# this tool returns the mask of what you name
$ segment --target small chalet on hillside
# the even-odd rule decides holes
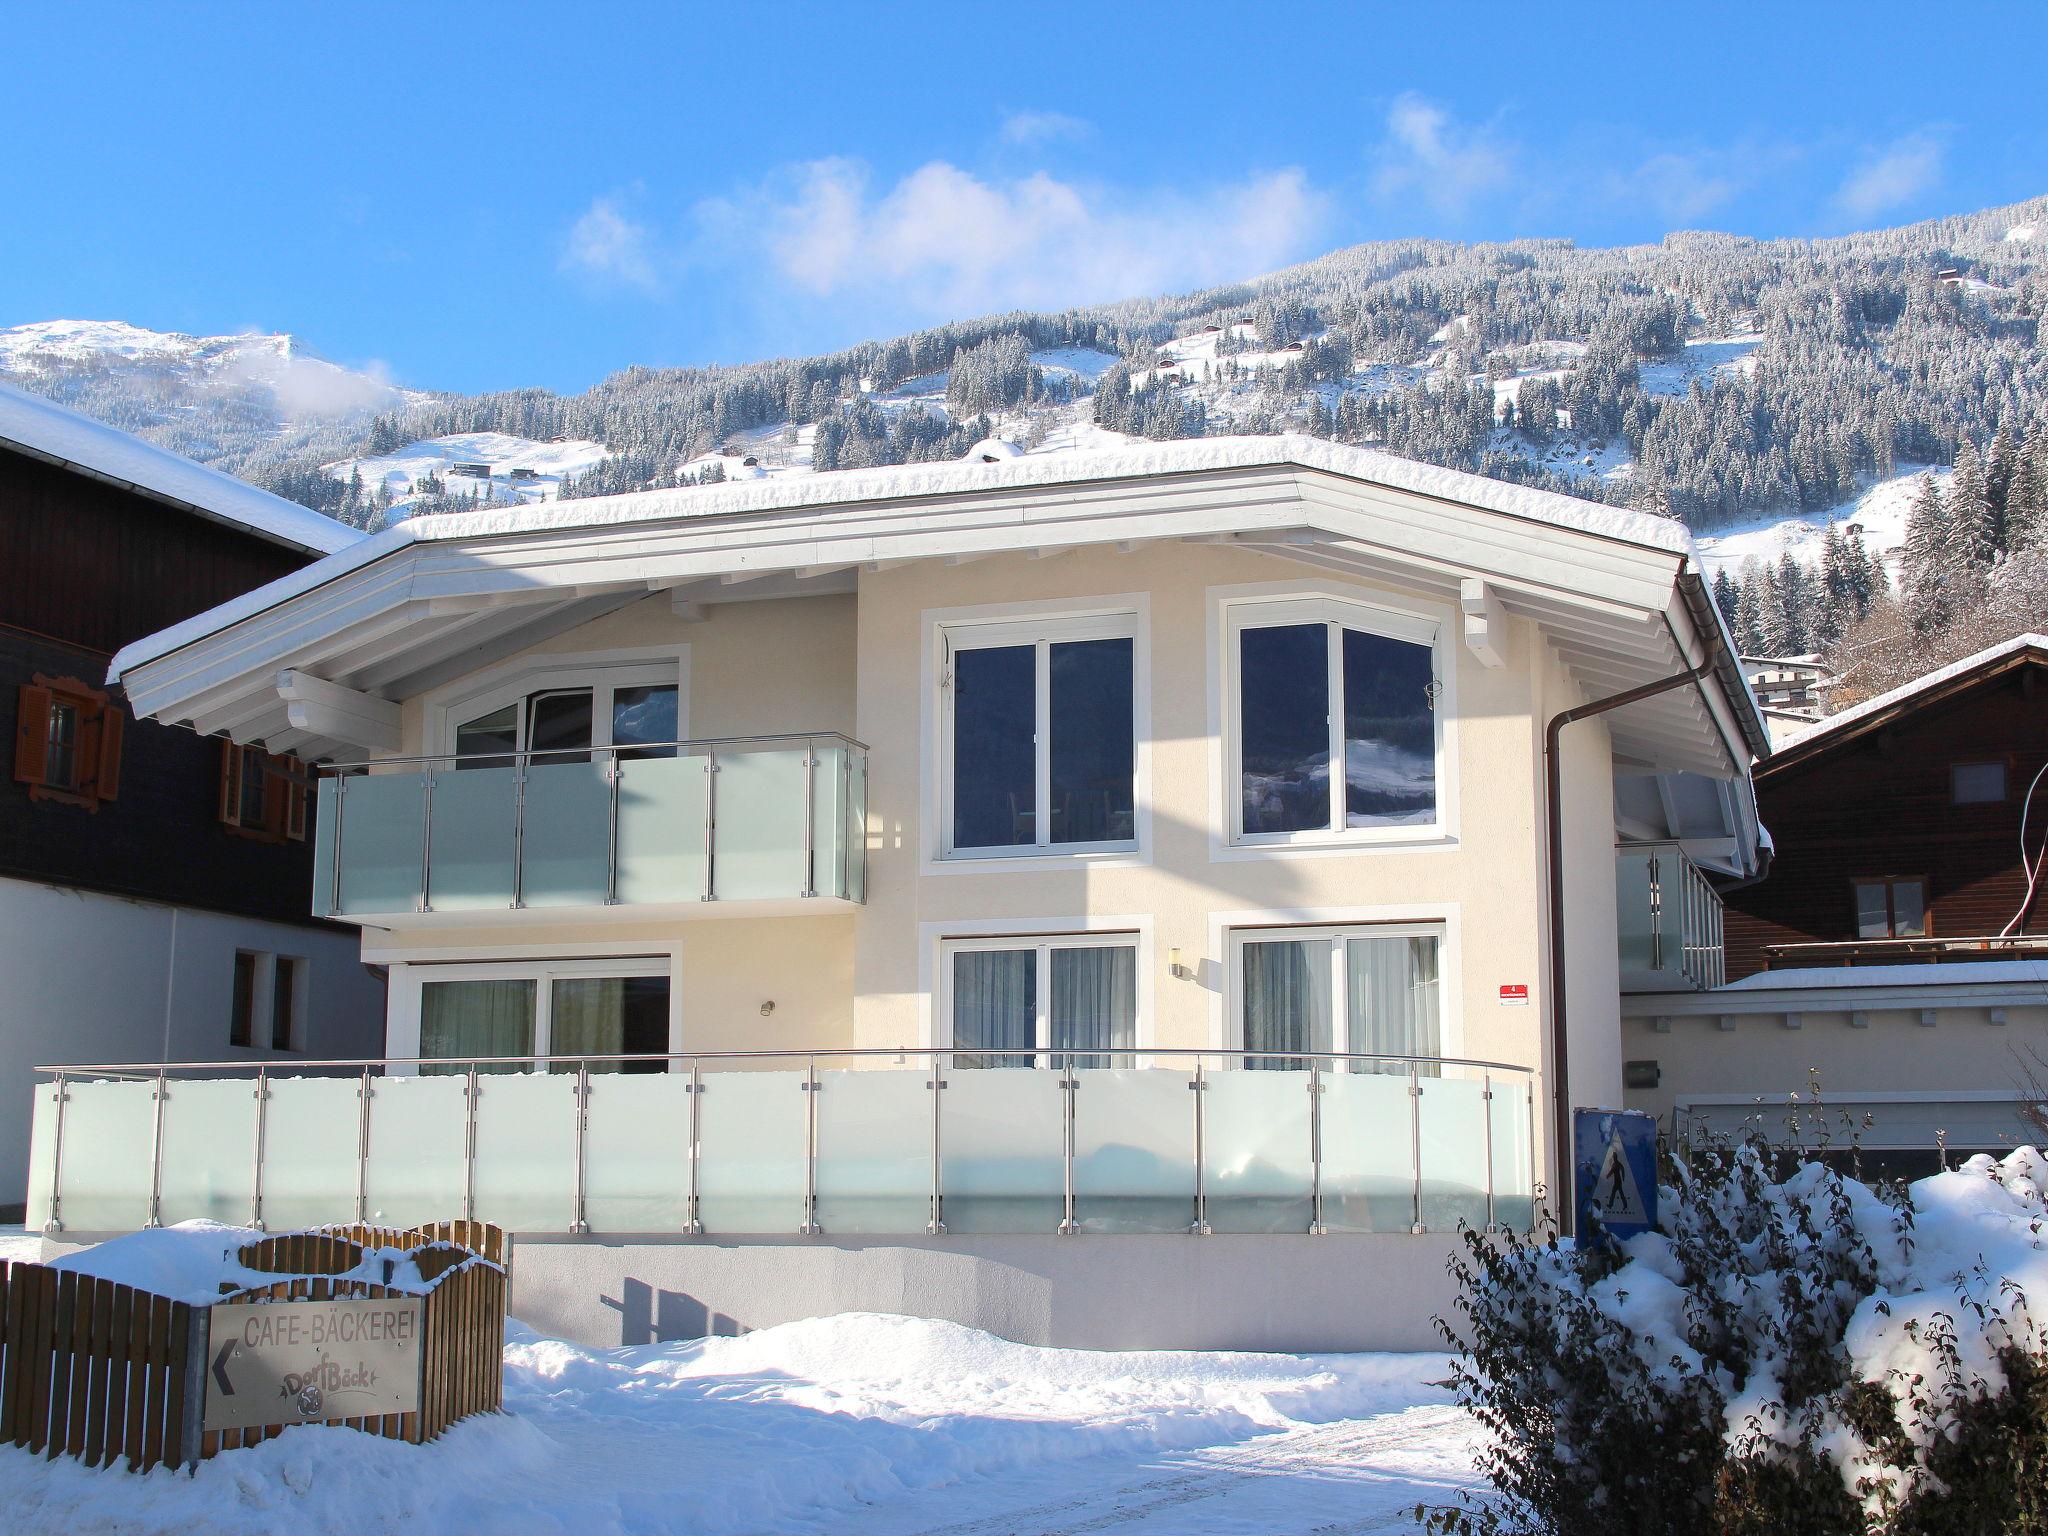
[[[50,1061],[296,1059],[373,1051],[381,1034],[382,986],[359,960],[352,934],[308,915],[310,788],[305,766],[261,749],[136,720],[104,676],[119,646],[356,543],[359,535],[331,520],[30,395],[0,385],[0,727],[10,745],[0,793],[0,1150],[0,1211],[20,1211],[29,1158],[31,1068]]]
[[[1826,1103],[1862,1123],[1861,1144],[1906,1172],[1934,1165],[1944,1144],[1951,1152],[1997,1151],[2035,1133],[2020,1123],[2019,1094],[2048,1067],[2048,869],[2042,869],[2048,819],[2048,635],[2022,635],[1822,721],[1788,740],[1755,770],[1759,814],[1776,847],[1766,878],[1723,890],[1727,985],[1695,992],[1645,988],[1623,999],[1633,1104],[1727,1128],[1760,1112],[1774,1125],[1816,1072]]]

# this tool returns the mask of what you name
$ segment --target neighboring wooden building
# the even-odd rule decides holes
[[[9,744],[0,792],[0,1138],[0,1213],[20,1209],[27,1164],[31,1067],[54,1060],[218,1059],[244,1056],[373,1054],[381,1036],[381,982],[358,961],[350,935],[310,916],[305,771],[291,760],[133,718],[104,680],[114,650],[355,542],[352,529],[39,399],[0,385],[0,730]]]

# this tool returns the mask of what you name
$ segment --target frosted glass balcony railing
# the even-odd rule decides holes
[[[693,1057],[498,1058],[461,1062],[307,1063],[289,1069],[227,1065],[59,1068],[37,1090],[28,1199],[31,1226],[100,1232],[196,1218],[278,1227],[364,1220],[406,1225],[459,1217],[492,1221],[516,1232],[694,1235],[1032,1233],[1397,1233],[1528,1226],[1536,1219],[1531,1074],[1509,1064],[1425,1058],[1151,1051],[1039,1054],[1044,1065],[989,1068],[944,1051],[707,1054]]]
[[[1725,964],[1722,897],[1678,844],[1665,842],[1622,845],[1617,851],[1617,883],[1619,956],[1622,990],[1632,992],[1674,989],[1707,990],[1724,984]]]
[[[315,851],[314,912],[329,917],[815,897],[862,901],[865,887],[866,748],[848,737],[821,734],[541,752],[393,759],[331,767],[319,782]]]

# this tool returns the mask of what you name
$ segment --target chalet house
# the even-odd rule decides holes
[[[1266,436],[748,481],[409,521],[122,650],[111,671],[147,717],[322,765],[308,909],[352,926],[391,980],[384,1050],[349,1074],[270,1078],[267,1123],[231,1072],[190,1074],[219,1096],[209,1144],[156,1168],[147,1085],[74,1069],[43,1085],[30,1216],[59,1246],[148,1218],[413,1221],[470,1214],[518,1231],[517,1314],[581,1339],[648,1338],[857,1308],[943,1315],[1019,1338],[1078,1345],[1423,1347],[1459,1224],[1528,1226],[1538,1186],[1556,1183],[1565,1110],[1620,1099],[1617,837],[1648,842],[1672,869],[1754,875],[1759,841],[1747,773],[1764,733],[1682,526],[1308,438]],[[183,1132],[177,1073],[165,1135]]]
[[[19,1209],[28,1163],[32,1067],[52,1061],[279,1059],[355,1053],[375,1045],[383,991],[342,928],[310,916],[303,895],[312,870],[310,769],[252,743],[202,738],[130,716],[121,693],[104,682],[111,654],[123,644],[350,546],[360,536],[333,521],[22,392],[0,386],[0,727],[11,746],[0,794],[0,1172],[0,1210]]]
[[[1842,1142],[1842,1116],[1862,1126],[1860,1141],[1879,1166],[1910,1174],[1933,1169],[1942,1153],[1998,1152],[2038,1135],[2019,1120],[2019,1096],[2048,1075],[2048,902],[2039,880],[2048,806],[2048,636],[2026,634],[1808,727],[1756,768],[1758,811],[1776,846],[1767,878],[1724,892],[1727,984],[1704,989],[1646,986],[1623,998],[1625,1045],[1634,1073],[1631,1104],[1725,1130],[1759,1115],[1775,1130],[1816,1073],[1835,1141]]]

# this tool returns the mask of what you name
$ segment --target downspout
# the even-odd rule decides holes
[[[1715,668],[1711,648],[1707,659],[1696,667],[1554,715],[1546,726],[1544,749],[1550,969],[1548,1000],[1551,1041],[1551,1089],[1553,1104],[1553,1142],[1558,1190],[1557,1211],[1560,1233],[1571,1235],[1576,1214],[1567,1190],[1572,1160],[1572,1133],[1568,1084],[1568,1046],[1562,850],[1561,778],[1558,757],[1559,738],[1565,725],[1600,715],[1675,689],[1695,685]]]

